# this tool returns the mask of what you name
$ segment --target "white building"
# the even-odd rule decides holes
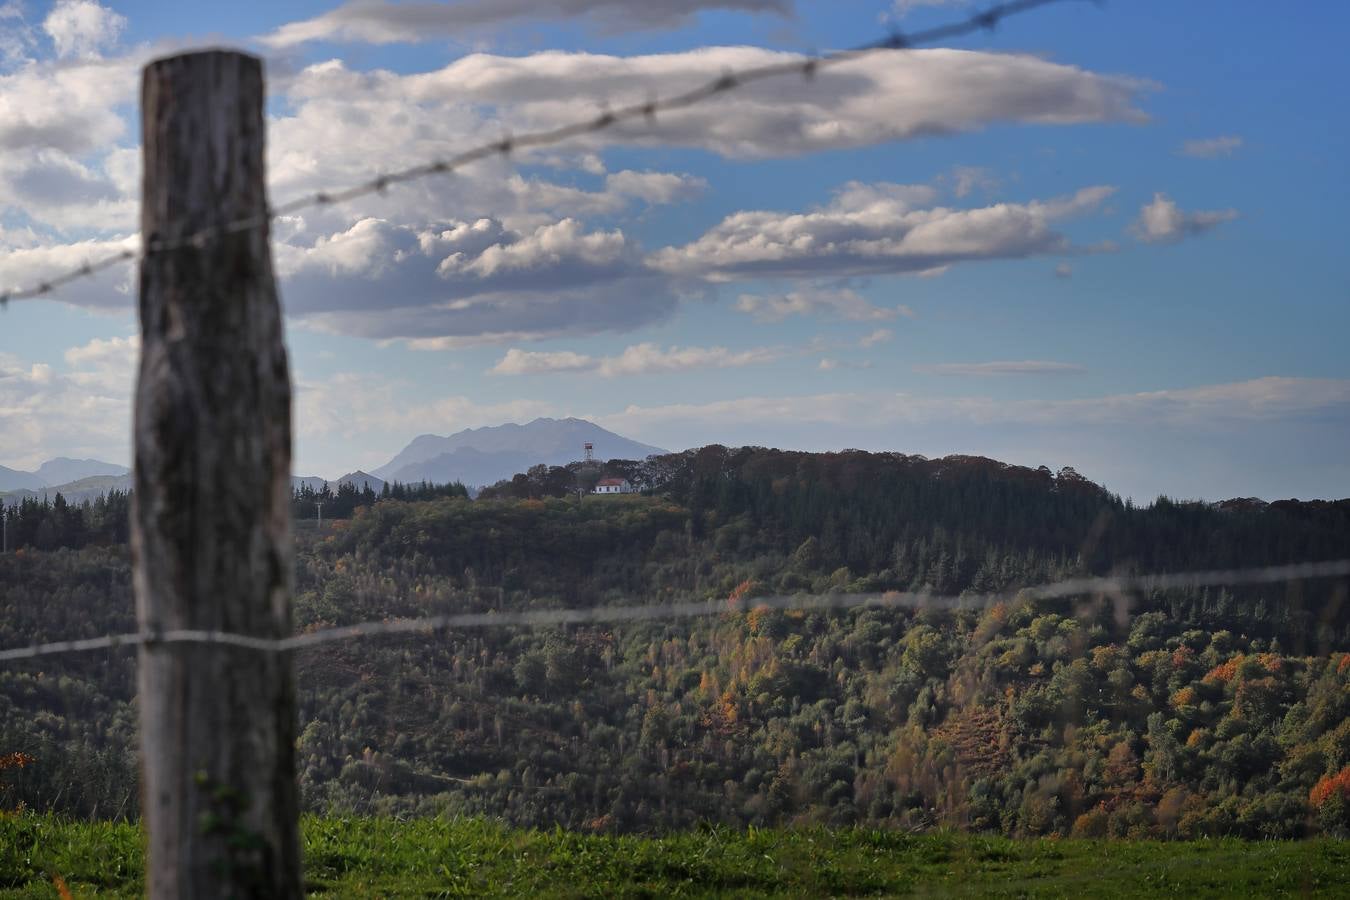
[[[633,487],[628,480],[621,478],[603,478],[596,485],[593,491],[596,494],[626,494],[634,492]]]

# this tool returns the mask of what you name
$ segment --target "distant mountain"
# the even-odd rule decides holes
[[[321,491],[325,483],[334,494],[343,484],[352,484],[359,490],[363,490],[367,485],[374,491],[378,493],[382,490],[385,484],[384,480],[360,470],[342,476],[337,479],[328,479],[316,476],[293,476],[291,480],[293,489],[298,490],[307,487],[315,491]]]
[[[35,473],[48,486],[64,485],[84,479],[99,476],[119,476],[128,474],[130,470],[124,466],[104,462],[92,459],[75,459],[63,457],[57,457],[42,464]]]
[[[460,481],[469,486],[489,485],[539,464],[562,465],[582,458],[584,444],[591,441],[597,459],[644,459],[650,455],[667,453],[663,449],[628,439],[586,420],[541,418],[524,425],[508,424],[463,430],[447,437],[432,435],[420,435],[388,463],[374,470],[375,475],[388,481],[411,483],[426,481],[441,483]]]
[[[384,488],[385,481],[373,475],[358,470],[344,475],[331,485],[332,489],[337,490],[341,485],[351,484],[355,486],[358,491],[363,490],[368,486],[372,490],[378,493]]]
[[[28,489],[38,489],[46,486],[46,482],[35,473],[0,466],[0,491],[12,491]]]
[[[328,479],[317,476],[292,476],[291,482],[293,490],[300,490],[307,487],[315,491],[320,491],[325,484],[330,484],[330,490],[333,486]]]
[[[58,485],[13,490],[0,493],[0,501],[9,506],[17,505],[27,498],[54,500],[58,493],[64,497],[68,503],[80,504],[86,501],[92,501],[114,490],[131,492],[134,476],[128,472],[120,475],[97,475]]]
[[[78,460],[64,457],[59,457],[43,463],[36,471],[30,472],[0,466],[0,492],[23,490],[39,491],[44,488],[53,488],[95,476],[122,476],[130,471],[127,467],[91,459]]]

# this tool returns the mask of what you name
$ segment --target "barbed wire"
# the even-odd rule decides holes
[[[382,194],[391,186],[435,175],[447,174],[483,159],[508,156],[517,149],[557,144],[582,135],[605,131],[623,122],[641,120],[652,122],[658,114],[683,109],[758,81],[791,75],[812,79],[820,70],[882,52],[901,51],[994,28],[1007,18],[1067,0],[1013,0],[995,5],[962,19],[909,33],[893,29],[886,37],[852,48],[726,72],[690,90],[662,99],[656,98],[610,110],[561,126],[497,139],[453,155],[393,172],[378,174],[363,182],[341,189],[318,191],[272,207],[260,214],[201,229],[177,238],[155,240],[139,250],[128,249],[81,265],[27,287],[0,292],[0,309],[13,300],[33,299],[51,294],[61,287],[122,263],[139,260],[148,255],[190,248],[201,249],[219,237],[264,227],[276,218],[314,207],[329,207],[373,194]]]
[[[1350,575],[1350,559],[1256,568],[1212,570],[1126,576],[1083,577],[999,592],[943,595],[926,592],[888,592],[794,595],[577,608],[474,612],[365,622],[353,625],[326,627],[280,639],[203,629],[148,631],[44,643],[0,651],[0,662],[20,661],[61,654],[128,647],[179,644],[217,645],[264,652],[285,652],[306,650],[330,644],[380,636],[495,627],[547,627],[565,625],[608,624],[746,613],[757,609],[821,611],[861,608],[982,608],[1025,600],[1059,599],[1084,595],[1113,595],[1203,587],[1258,585]]]

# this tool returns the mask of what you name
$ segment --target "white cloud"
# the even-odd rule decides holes
[[[45,62],[30,62],[13,71],[0,74],[0,152],[20,151],[54,150],[73,155],[105,152],[128,131],[121,111],[135,101],[139,59],[122,58],[68,65]]]
[[[620,413],[600,417],[601,422],[633,428],[684,423],[702,425],[844,425],[868,427],[923,424],[1082,426],[1089,425],[1163,425],[1187,428],[1204,428],[1222,424],[1265,423],[1308,417],[1350,414],[1350,379],[1267,377],[1242,382],[1072,400],[1007,400],[976,396],[944,397],[882,392],[834,393],[772,397],[756,396],[700,403],[681,403],[653,406],[630,405]]]
[[[807,213],[748,211],[731,214],[690,245],[662,249],[648,259],[655,268],[675,274],[696,275],[719,281],[743,278],[925,273],[958,262],[986,259],[1012,259],[1071,250],[1069,240],[1051,227],[1055,221],[1096,209],[1115,189],[1107,186],[1088,187],[1066,197],[1020,204],[1002,203],[976,209],[922,208],[931,197],[931,188],[894,185],[853,184],[846,185],[826,207]]]
[[[892,330],[884,328],[875,330],[861,338],[858,343],[860,347],[869,348],[892,341],[894,335]]]
[[[840,369],[863,370],[871,369],[874,365],[869,361],[839,360],[827,357],[820,360],[818,366],[818,370],[828,372]]]
[[[997,177],[989,170],[985,168],[968,166],[958,166],[953,168],[948,178],[944,179],[951,181],[953,194],[958,198],[963,198],[977,190],[988,192],[997,189],[1000,183]]]
[[[85,238],[95,234],[124,233],[136,227],[135,193],[139,188],[137,172],[126,172],[126,153],[133,153],[133,167],[138,167],[138,153],[117,145],[131,135],[127,120],[134,112],[140,67],[149,51],[145,47],[128,56],[105,58],[101,54],[115,43],[126,21],[121,16],[89,0],[56,3],[38,29],[23,22],[22,7],[12,3],[0,6],[0,217],[24,222],[46,233],[42,243],[55,244],[72,231]],[[44,50],[43,33],[51,40],[52,50]]]
[[[1157,192],[1151,202],[1141,207],[1139,217],[1131,226],[1132,233],[1141,241],[1148,243],[1173,243],[1186,237],[1202,235],[1222,223],[1235,219],[1238,214],[1235,209],[1187,212],[1183,212],[1173,200],[1162,192]]]
[[[706,190],[707,182],[703,178],[663,172],[624,170],[606,175],[606,189],[617,196],[637,198],[651,204],[664,204],[693,199]]]
[[[380,219],[363,219],[341,234],[311,238],[306,227],[281,238],[273,245],[288,313],[317,330],[368,337],[417,339],[424,349],[443,337],[445,346],[502,342],[515,336],[535,338],[626,330],[665,319],[679,303],[676,281],[644,270],[640,251],[620,230],[589,230],[573,218],[516,230],[495,219],[443,223],[419,229]]]
[[[794,315],[820,315],[854,321],[881,321],[893,319],[902,314],[902,308],[888,308],[875,306],[853,289],[813,288],[804,289],[776,295],[741,294],[734,305],[737,310],[750,315],[760,322],[777,322]]]
[[[43,29],[52,40],[58,57],[98,58],[104,49],[116,43],[126,25],[126,18],[92,0],[58,0],[43,23]]]
[[[27,59],[35,40],[34,29],[25,22],[23,7],[20,0],[7,0],[0,4],[0,66],[15,65]]]
[[[977,363],[947,363],[915,366],[914,370],[921,373],[948,376],[994,376],[1064,374],[1077,374],[1086,371],[1081,365],[1059,362],[1035,360],[1022,360],[1020,361],[997,361]]]
[[[736,351],[723,347],[674,347],[662,348],[650,342],[630,346],[617,356],[597,357],[566,351],[559,352],[527,351],[512,347],[489,372],[498,375],[531,375],[569,373],[593,373],[605,377],[666,373],[704,369],[734,368],[771,362],[783,357],[788,352],[781,348],[762,347]]]
[[[596,371],[599,361],[596,357],[568,351],[549,352],[543,351],[527,351],[512,347],[489,371],[490,374],[503,375],[529,375],[592,372]]]
[[[128,392],[134,377],[139,358],[140,338],[137,334],[126,337],[95,338],[83,345],[70,348],[64,352],[63,357],[68,366],[73,370],[70,377],[84,384],[97,383],[108,389]]]
[[[35,239],[31,232],[0,231],[0,293],[32,287],[45,280],[77,268],[88,262],[99,261],[138,247],[139,239],[130,237],[120,240],[87,240],[64,244],[49,244],[39,237]],[[79,279],[61,287],[57,297],[65,302],[94,307],[118,307],[128,305],[134,269],[129,262],[111,268],[93,277]]]
[[[456,252],[444,257],[436,269],[442,276],[464,273],[486,278],[501,273],[555,268],[565,261],[572,261],[583,266],[607,267],[617,263],[626,253],[628,245],[622,232],[617,229],[605,232],[585,232],[582,222],[569,218],[536,229],[508,243],[495,243],[483,249],[475,257]]]
[[[1183,155],[1208,159],[1231,155],[1243,146],[1243,138],[1236,136],[1220,136],[1215,138],[1186,140],[1181,146],[1180,151]]]
[[[354,42],[381,44],[463,39],[465,31],[502,26],[514,22],[583,21],[609,33],[681,26],[702,10],[731,10],[789,16],[792,6],[790,0],[645,0],[637,4],[626,0],[461,0],[455,3],[405,2],[393,3],[382,0],[351,0],[314,18],[290,23],[259,39],[270,47],[288,47],[311,41]]]
[[[100,457],[115,462],[128,458],[131,397],[134,382],[138,339],[113,337],[66,350],[65,357],[69,371],[59,372],[48,364],[27,362],[12,354],[0,353],[0,461],[12,467],[31,468],[58,454]]]
[[[1067,279],[1072,277],[1073,271],[1072,266],[1066,262],[1059,262],[1053,270],[1056,277],[1062,279]]]
[[[812,83],[758,84],[696,109],[617,129],[569,149],[567,158],[526,152],[516,162],[546,162],[582,170],[588,176],[568,185],[515,171],[511,160],[484,160],[458,174],[278,222],[273,246],[288,314],[319,330],[445,346],[627,330],[668,317],[683,298],[701,294],[703,271],[655,271],[624,227],[587,225],[592,216],[618,216],[640,205],[683,202],[708,189],[705,180],[688,174],[630,169],[608,173],[595,151],[610,144],[695,146],[737,156],[772,156],[972,130],[1003,121],[1048,124],[1139,120],[1133,101],[1144,86],[1027,56],[938,50],[870,57],[821,73]],[[278,199],[366,179],[375,159],[385,171],[411,165],[505,132],[545,127],[594,113],[596,102],[622,103],[696,84],[711,72],[797,57],[744,46],[629,57],[553,52],[517,57],[472,54],[436,71],[406,75],[385,71],[355,72],[337,60],[271,76],[270,86],[282,112],[269,122],[269,190]],[[126,145],[139,68],[150,49],[111,59],[99,56],[117,43],[123,18],[88,0],[55,6],[43,27],[67,59],[0,70],[0,209],[35,227],[40,241],[19,246],[15,230],[0,234],[0,288],[27,286],[99,256],[101,248],[133,245],[139,177],[139,150]],[[101,279],[68,286],[59,299],[95,307],[127,304],[130,266]],[[931,187],[849,185],[836,202],[924,205],[937,196]],[[892,319],[894,310],[841,300],[832,306],[807,299],[806,307],[860,321]],[[811,289],[762,305],[766,316],[786,315]],[[640,15],[665,16],[681,4],[644,8]],[[932,274],[943,271],[945,260],[911,271]],[[461,245],[444,236],[464,228]],[[490,232],[472,231],[486,217]],[[452,208],[460,221],[443,220]]]
[[[716,73],[804,59],[798,55],[747,47],[708,47],[681,52],[624,57],[580,52],[546,51],[516,58],[475,52],[431,72],[402,75],[383,70],[356,73],[337,60],[311,66],[277,84],[292,103],[292,113],[272,125],[274,172],[279,184],[321,174],[325,182],[354,165],[364,173],[373,158],[391,168],[435,158],[446,150],[516,132],[555,127],[595,117],[599,103],[617,107],[694,88]],[[616,144],[695,147],[734,157],[770,157],[972,131],[1000,122],[1055,125],[1144,120],[1134,101],[1147,85],[1029,56],[931,48],[899,54],[874,54],[820,72],[807,86],[792,77],[752,83],[709,102],[577,138],[570,146],[578,153]]]

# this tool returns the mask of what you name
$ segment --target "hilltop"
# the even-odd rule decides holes
[[[1345,579],[1028,598],[1018,588],[1090,575],[1223,569],[1343,558],[1350,543],[1350,501],[1129,504],[1070,470],[1027,469],[984,459],[711,447],[606,466],[632,469],[648,495],[549,497],[550,468],[472,502],[460,491],[384,498],[297,532],[294,616],[297,630],[439,614],[713,602],[716,614],[552,628],[477,628],[337,644],[297,655],[300,726],[297,760],[306,810],[321,814],[491,816],[519,825],[624,833],[690,827],[700,822],[761,827],[808,823],[926,829],[938,826],[1010,835],[1299,837],[1350,830],[1345,743],[1350,712],[1350,610],[1339,599]],[[10,784],[10,802],[75,814],[137,807],[133,719],[134,655],[93,654],[12,666],[0,675],[0,744],[41,759]],[[22,516],[9,533],[25,551],[0,555],[0,646],[131,631],[135,626],[126,548],[113,539],[72,552],[40,552],[44,528]],[[963,598],[909,607],[818,609],[831,596],[895,591]],[[755,608],[759,597],[804,604],[802,609]],[[723,605],[729,597],[748,601],[749,612]]]
[[[640,459],[667,451],[623,437],[586,420],[539,418],[523,425],[513,423],[463,430],[449,436],[423,435],[416,438],[386,464],[373,470],[373,474],[388,481],[445,483],[458,482],[471,486],[489,485],[540,464],[561,466],[582,458],[584,443],[592,443],[598,459]]]

